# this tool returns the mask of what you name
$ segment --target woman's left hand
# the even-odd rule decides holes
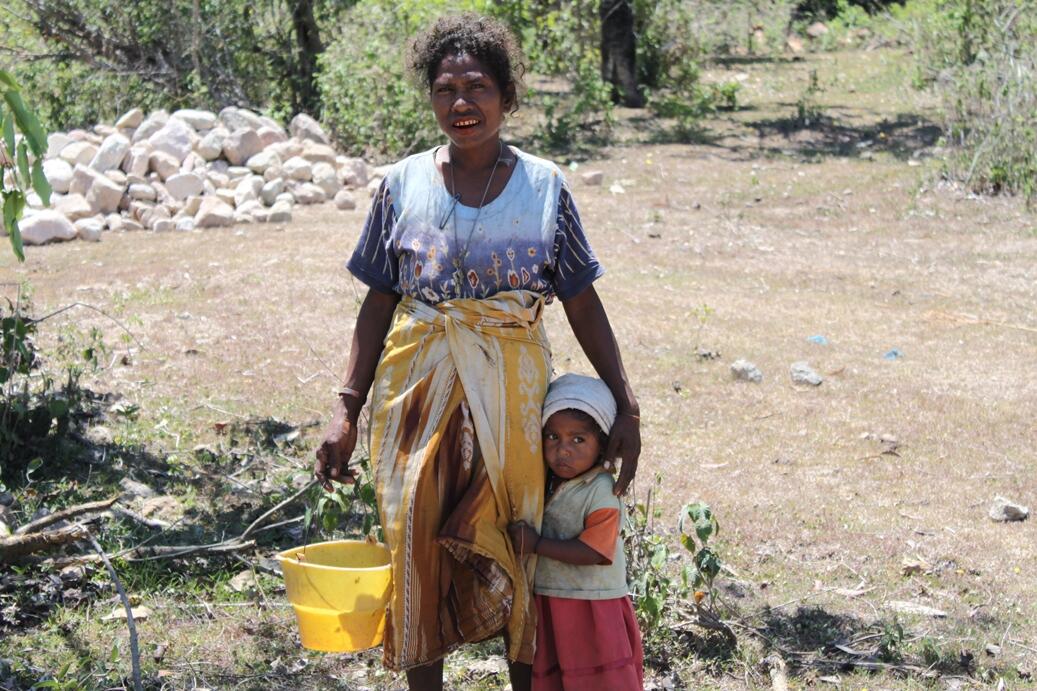
[[[614,469],[617,461],[621,461],[621,470],[614,488],[614,495],[619,496],[624,494],[628,486],[635,476],[641,448],[640,427],[639,417],[631,414],[619,413],[615,419],[611,429],[604,457],[606,463],[611,464],[610,469]]]

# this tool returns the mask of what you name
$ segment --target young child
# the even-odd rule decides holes
[[[510,524],[509,533],[517,553],[539,555],[533,587],[538,617],[533,672],[533,691],[635,691],[643,688],[643,654],[640,634],[627,588],[625,562],[620,533],[624,512],[620,499],[613,494],[613,476],[602,466],[607,436],[616,414],[616,404],[607,386],[599,379],[566,373],[550,384],[543,409],[543,451],[549,471],[546,504],[540,533],[524,522]]]

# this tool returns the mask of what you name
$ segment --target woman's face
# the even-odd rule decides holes
[[[567,480],[579,476],[591,468],[601,459],[602,449],[597,425],[583,417],[575,415],[568,411],[563,410],[555,413],[548,418],[543,430],[543,453],[548,466],[556,476]]]
[[[499,130],[503,123],[505,110],[509,103],[496,81],[480,60],[464,53],[447,56],[441,61],[431,87],[430,97],[439,126],[457,148],[474,148],[496,141]]]

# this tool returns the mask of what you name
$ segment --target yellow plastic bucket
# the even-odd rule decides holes
[[[363,541],[341,540],[313,544],[284,551],[277,555],[283,571],[288,599],[293,606],[297,618],[302,644],[305,648],[327,652],[354,652],[381,645],[385,623],[385,612],[392,586],[389,550],[385,544]]]

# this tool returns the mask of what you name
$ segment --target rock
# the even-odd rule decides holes
[[[1012,502],[1001,496],[996,496],[988,514],[991,519],[996,522],[1003,522],[1022,521],[1027,519],[1030,512],[1029,508]]]
[[[268,206],[273,206],[277,198],[284,190],[285,184],[283,178],[278,178],[264,184],[260,192],[260,197],[263,203]]]
[[[798,37],[793,35],[789,35],[786,40],[786,46],[788,50],[795,54],[800,54],[804,52],[804,48],[802,40]]]
[[[74,224],[58,211],[46,209],[34,214],[30,217],[22,219],[19,224],[23,242],[28,245],[40,245],[54,241],[61,241],[74,239],[78,234]]]
[[[356,201],[352,193],[342,188],[334,197],[334,202],[337,208],[341,210],[351,210],[356,208]]]
[[[217,189],[215,196],[216,198],[233,208],[235,204],[234,190],[230,189]]]
[[[128,195],[131,199],[136,200],[152,201],[156,200],[157,196],[155,188],[148,184],[130,184],[128,191]]]
[[[202,196],[191,196],[185,202],[183,212],[191,216],[196,216],[200,209],[203,198]]]
[[[233,225],[234,220],[234,208],[219,198],[205,197],[203,199],[198,212],[195,217],[195,225],[198,228],[217,227]]]
[[[104,216],[94,216],[92,217],[84,218],[74,223],[79,238],[86,241],[99,242],[105,227]]]
[[[341,187],[336,169],[332,164],[323,161],[313,164],[312,169],[312,182],[323,190],[326,196],[329,198],[333,197]]]
[[[823,378],[805,361],[800,361],[792,364],[790,368],[790,372],[791,378],[794,384],[818,386],[823,382]]]
[[[234,166],[240,166],[262,150],[262,142],[254,129],[240,128],[231,133],[224,141],[223,153],[227,160]]]
[[[943,618],[947,616],[946,612],[928,606],[906,601],[889,601],[884,604],[886,608],[898,613],[911,614],[922,616],[927,616],[937,618]]]
[[[261,177],[252,175],[241,180],[234,190],[234,197],[235,207],[241,207],[245,202],[252,201],[258,201],[264,182]]]
[[[827,34],[829,31],[828,27],[822,22],[817,21],[807,27],[806,34],[812,39],[817,39]]]
[[[206,171],[207,165],[207,161],[195,151],[192,151],[185,159],[181,166],[181,173],[189,173],[193,172],[198,173],[201,177]]]
[[[339,165],[339,171],[342,183],[352,187],[362,187],[366,185],[368,181],[368,173],[367,166],[364,160],[360,158],[345,158]]]
[[[298,113],[291,121],[289,125],[289,132],[295,137],[305,140],[309,140],[323,144],[330,144],[330,140],[327,135],[316,120],[304,113]]]
[[[203,181],[201,177],[194,173],[182,173],[169,177],[165,182],[165,187],[174,200],[182,201],[191,196],[196,196],[201,194],[203,189]]]
[[[257,129],[257,133],[264,148],[268,147],[276,143],[284,142],[287,138],[283,131],[266,126]]]
[[[219,115],[219,119],[230,132],[244,128],[253,130],[257,130],[264,126],[263,120],[256,114],[246,109],[231,107],[227,107],[222,110]]]
[[[170,495],[158,495],[147,498],[142,502],[140,512],[142,516],[147,517],[154,515],[158,518],[163,519],[175,518],[183,511],[180,502],[174,497]]]
[[[229,166],[226,171],[231,186],[236,186],[241,179],[251,176],[252,172],[245,166]]]
[[[303,146],[301,141],[297,139],[290,139],[283,142],[272,144],[268,148],[274,151],[283,160],[296,156],[300,156],[303,151]]]
[[[120,604],[114,608],[109,614],[101,618],[101,621],[123,621],[127,620],[127,614],[124,606]],[[131,615],[135,621],[146,619],[151,615],[151,610],[145,606],[130,607]]]
[[[187,217],[181,218],[175,221],[175,230],[179,232],[190,232],[195,230],[196,224],[195,219],[188,215]]]
[[[152,152],[152,147],[146,142],[132,145],[123,162],[123,169],[129,176],[145,177],[149,171],[150,156]]]
[[[325,162],[335,164],[337,156],[337,154],[331,146],[315,142],[311,140],[303,140],[302,147],[301,156],[311,162]]]
[[[152,112],[135,131],[131,140],[134,144],[147,140],[154,134],[162,129],[169,120],[169,115],[167,111],[163,110]]]
[[[730,365],[730,370],[734,379],[758,383],[762,382],[763,375],[756,365],[744,359],[739,359]]]
[[[115,126],[118,129],[138,129],[144,121],[145,116],[143,111],[139,108],[133,108],[125,113],[116,121]]]
[[[129,139],[120,133],[115,133],[106,138],[89,164],[90,168],[102,172],[119,168],[130,149],[131,145]]]
[[[227,188],[231,186],[229,176],[221,173],[213,172],[209,172],[207,176],[207,181],[211,183],[214,188]]]
[[[302,157],[296,156],[285,161],[282,167],[284,173],[289,179],[307,182],[312,179],[312,167],[311,163]]]
[[[931,566],[925,561],[916,557],[905,556],[901,562],[901,573],[905,576],[917,575],[930,570]]]
[[[604,175],[603,171],[588,171],[581,175],[582,182],[586,185],[591,186],[599,186],[603,183]]]
[[[63,148],[59,156],[64,160],[73,166],[78,165],[87,165],[92,161],[98,150],[96,146],[84,141],[74,141]]]
[[[109,179],[125,188],[128,184],[128,176],[120,170],[108,170],[103,174]]]
[[[275,199],[275,204],[284,202],[290,206],[294,205],[294,197],[290,192],[286,191],[277,195]]]
[[[292,221],[292,205],[285,201],[278,201],[269,209],[268,222],[273,223],[287,223]]]
[[[269,167],[281,165],[281,158],[275,153],[268,150],[263,150],[248,159],[246,165],[252,172],[262,176]]]
[[[212,130],[218,123],[218,117],[213,113],[208,111],[191,109],[182,109],[172,113],[171,118],[176,118],[185,122],[198,132]]]
[[[292,194],[295,201],[300,204],[316,204],[326,201],[326,194],[321,188],[311,183],[305,183],[292,190]]]
[[[151,229],[153,232],[160,233],[171,232],[176,230],[176,224],[171,218],[153,218],[151,224]]]
[[[149,169],[158,174],[159,178],[164,181],[180,172],[180,163],[175,156],[164,151],[153,151],[149,156]]]
[[[102,175],[97,175],[86,195],[86,199],[95,213],[109,213],[117,211],[126,188],[107,177]]]
[[[380,189],[383,178],[381,177],[372,177],[368,182],[366,186],[367,191],[369,196],[373,197],[378,191]]]
[[[178,167],[192,150],[197,139],[197,135],[193,128],[182,120],[175,118],[170,118],[168,122],[158,131],[151,135],[148,140],[155,150],[167,153],[173,156],[176,160]]]
[[[47,139],[48,145],[47,151],[45,155],[47,159],[55,158],[61,153],[62,149],[73,141],[72,139],[65,134],[60,132],[55,132],[48,135]]]
[[[240,572],[230,579],[228,583],[229,587],[236,592],[256,592],[258,589],[258,584],[254,572],[250,569]]]
[[[284,177],[283,169],[279,164],[274,166],[271,166],[264,171],[263,176],[264,180],[268,182]]]
[[[125,221],[120,213],[113,213],[105,217],[105,223],[110,232],[125,230]]]
[[[55,196],[52,200],[52,207],[74,223],[75,221],[92,216],[94,213],[90,205],[82,194],[71,194],[62,196]]]
[[[221,128],[216,128],[206,133],[199,141],[196,145],[195,150],[201,157],[207,161],[212,161],[217,159],[222,155],[224,144],[224,140],[229,133],[225,130]]]

